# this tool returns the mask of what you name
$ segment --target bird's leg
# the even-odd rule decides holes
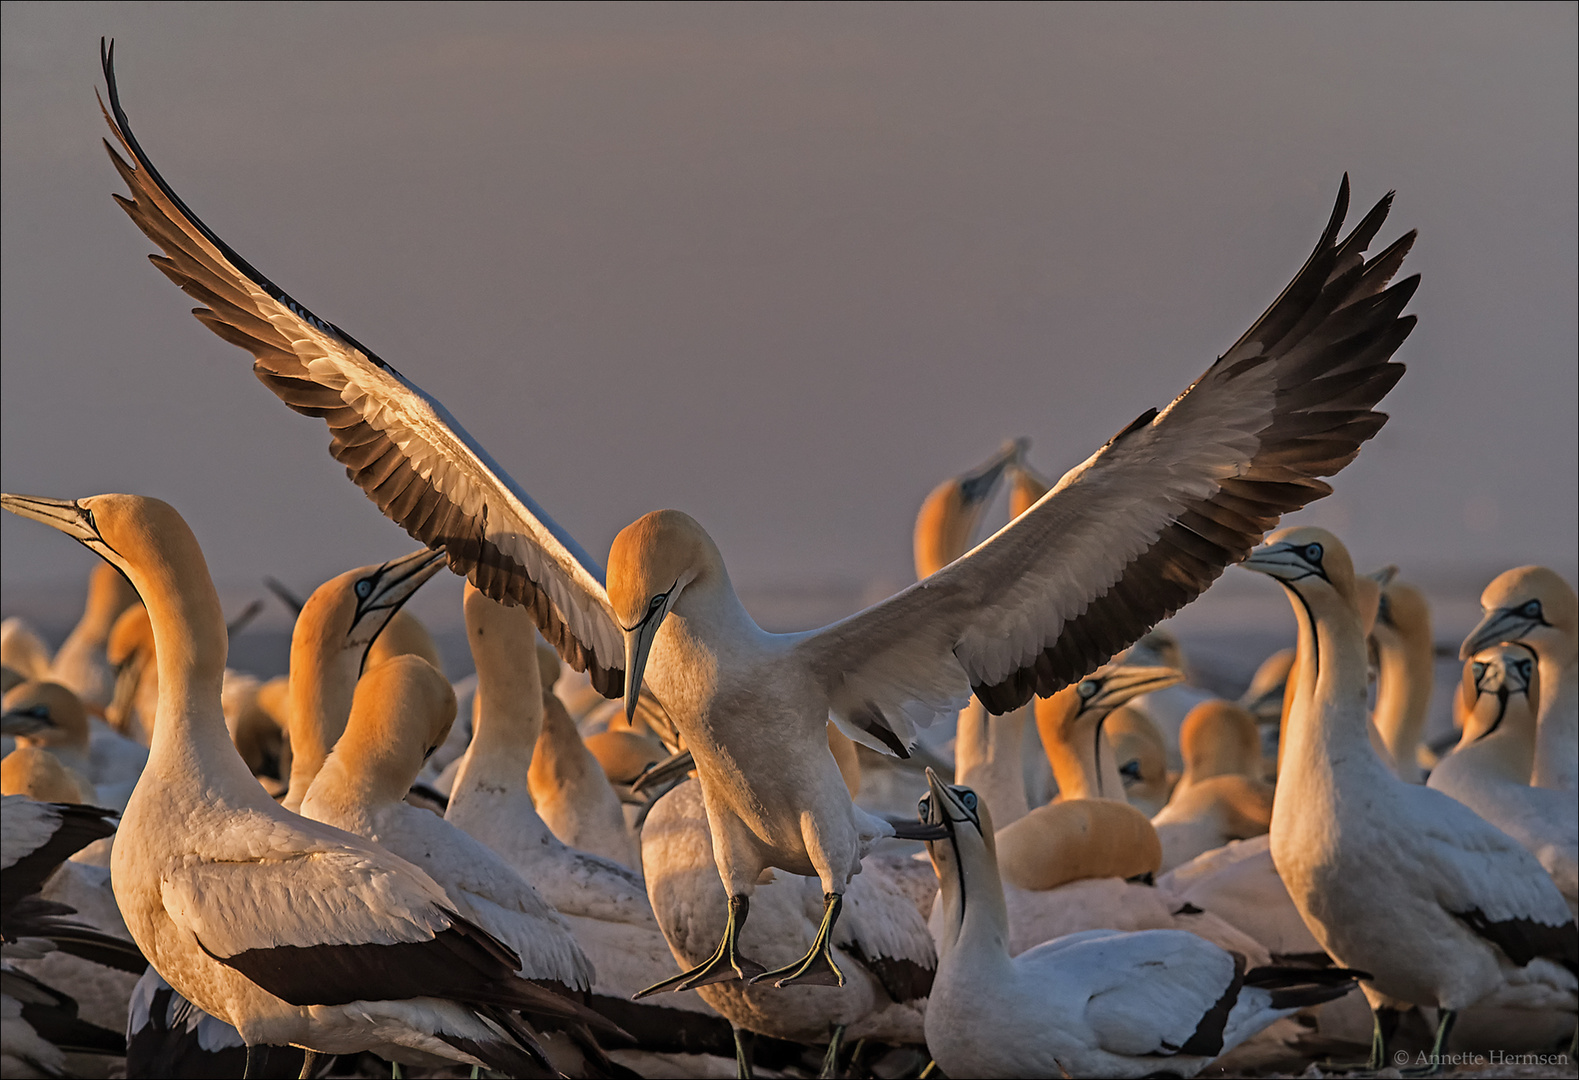
[[[737,1070],[736,1074],[737,1080],[753,1080],[753,1070],[752,1063],[754,1043],[754,1032],[732,1025],[732,1029],[735,1048]]]
[[[710,958],[699,965],[638,992],[632,998],[638,1000],[649,995],[666,990],[683,991],[735,979],[751,981],[764,970],[762,965],[742,956],[738,949],[738,934],[749,913],[749,898],[744,895],[732,895],[729,899],[728,921],[718,947]]]
[[[1404,1076],[1415,1077],[1435,1075],[1442,1070],[1448,1037],[1456,1019],[1456,1010],[1441,1009],[1437,1028],[1428,1063],[1421,1068],[1400,1070]]]
[[[790,965],[756,975],[751,981],[755,983],[768,979],[777,979],[775,986],[780,988],[795,983],[818,985],[843,986],[845,980],[831,953],[832,932],[842,906],[842,894],[835,892],[825,893],[825,912],[816,936],[808,953],[800,960]]]
[[[402,1066],[399,1062],[391,1062],[391,1080],[404,1080],[404,1074]]]
[[[319,1057],[316,1051],[309,1049],[304,1049],[304,1058],[298,1080],[311,1080]]]
[[[245,1045],[245,1056],[243,1080],[249,1080],[257,1075],[255,1069],[256,1065],[254,1047],[249,1043]]]
[[[834,1024],[825,1055],[818,1076],[819,1080],[831,1080],[837,1076],[838,1059],[846,1026],[842,1024]]]
[[[1387,1059],[1387,1049],[1399,1025],[1402,1014],[1400,1010],[1384,1006],[1378,1006],[1373,1009],[1373,1034],[1369,1060],[1364,1062],[1340,1062],[1328,1061],[1319,1064],[1322,1071],[1332,1075],[1345,1075],[1351,1073],[1373,1073],[1391,1064]]]

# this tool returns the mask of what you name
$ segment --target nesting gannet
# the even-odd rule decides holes
[[[1107,799],[1074,799],[1045,804],[996,833],[996,843],[1008,919],[1006,945],[1012,956],[1054,938],[1091,929],[1126,930],[1183,929],[1263,964],[1270,955],[1253,940],[1214,915],[1197,910],[1168,891],[1148,883],[1160,864],[1161,850],[1157,835],[1142,812],[1120,801]],[[946,928],[941,905],[931,905],[929,925],[935,939],[941,941]]]
[[[1539,660],[1541,694],[1535,761],[1531,782],[1534,786],[1572,791],[1579,789],[1579,601],[1572,587],[1559,575],[1545,567],[1527,566],[1503,572],[1487,586],[1480,599],[1484,617],[1463,643],[1459,659],[1466,660],[1481,649],[1506,640],[1528,644]]]
[[[1038,699],[1035,704],[1036,725],[1057,783],[1060,799],[1124,799],[1126,790],[1116,757],[1102,728],[1109,712],[1140,695],[1178,682],[1183,676],[1174,668],[1117,666],[1103,669],[1049,697]]]
[[[1551,875],[1573,911],[1579,903],[1579,805],[1567,791],[1530,786],[1537,732],[1535,703],[1540,698],[1535,654],[1526,646],[1505,644],[1478,651],[1467,665],[1465,684],[1474,692],[1472,711],[1461,744],[1432,770],[1428,786],[1453,797],[1521,843]]]
[[[111,701],[106,708],[106,719],[114,729],[146,746],[151,740],[159,693],[155,649],[151,621],[141,603],[128,607],[116,620],[107,643],[107,657],[115,672],[115,683]]]
[[[1370,638],[1376,645],[1379,662],[1373,723],[1401,779],[1414,783],[1425,781],[1417,756],[1434,682],[1435,648],[1429,605],[1421,590],[1403,581],[1390,580],[1381,587],[1377,617]]]
[[[529,979],[550,981],[579,992],[592,986],[592,969],[557,912],[493,851],[445,819],[404,801],[425,757],[442,741],[454,719],[456,704],[451,686],[431,664],[414,654],[401,654],[368,671],[358,682],[348,723],[301,803],[301,814],[371,840],[426,872],[445,889],[456,911],[513,949],[521,959],[521,973]]]
[[[741,1030],[815,1045],[827,1039],[831,1028],[843,1028],[843,1039],[867,1038],[890,1043],[923,1042],[921,999],[926,997],[936,965],[936,949],[909,887],[925,866],[897,855],[873,855],[846,895],[846,910],[835,931],[833,949],[848,977],[842,987],[792,986],[782,990],[735,981],[700,987],[699,996]],[[727,904],[718,889],[707,815],[699,783],[687,779],[659,797],[640,833],[648,894],[675,960],[687,968],[710,954],[727,920]],[[804,954],[819,931],[822,909],[820,884],[815,878],[772,872],[753,895],[753,917],[741,930],[741,948],[769,963],[787,962]]]
[[[68,769],[91,787],[89,802],[115,809],[123,809],[140,775],[148,756],[145,748],[100,725],[99,737],[94,739],[89,715],[80,699],[66,687],[51,681],[35,681],[16,686],[2,699],[7,715],[24,715],[43,724],[36,732],[17,736],[18,747],[33,746],[48,750]]]
[[[527,782],[542,723],[545,696],[536,655],[536,630],[528,611],[495,603],[469,585],[464,590],[465,621],[478,679],[474,734],[454,781],[445,818],[497,853],[563,915],[596,971],[595,1005],[606,1009],[610,998],[626,1009],[631,996],[670,970],[671,954],[652,912],[642,878],[635,871],[606,858],[565,846],[548,828],[535,809]],[[684,998],[672,998],[673,1006],[637,1015],[621,1013],[618,1021],[651,1045],[647,1034],[678,1036],[696,1027],[696,1013],[712,1014],[707,1005]]]
[[[913,534],[915,567],[918,579],[925,579],[965,553],[969,548],[981,517],[1005,473],[1015,477],[1032,475],[1020,467],[1029,440],[1022,439],[1006,443],[994,457],[971,471],[943,482],[926,497],[918,514]],[[996,819],[1006,824],[1021,817],[1030,810],[1024,777],[1023,752],[1027,711],[1023,706],[993,717],[974,697],[958,715],[954,743],[955,779],[978,789],[992,806]],[[1011,493],[1011,519],[1030,507],[1046,491],[1045,487],[1026,500],[1030,480],[1014,484]]]
[[[259,378],[292,408],[323,418],[334,433],[330,451],[383,510],[495,598],[524,605],[570,666],[590,669],[594,686],[633,709],[644,677],[693,752],[709,808],[717,864],[731,904],[729,930],[710,961],[672,981],[675,990],[742,976],[840,981],[829,947],[844,890],[870,846],[897,826],[854,808],[825,740],[830,714],[850,738],[904,756],[919,727],[957,712],[972,690],[991,712],[1005,711],[1078,680],[1201,592],[1286,513],[1331,491],[1318,477],[1338,472],[1386,420],[1372,408],[1403,374],[1390,359],[1416,321],[1402,314],[1419,278],[1389,284],[1414,240],[1408,233],[1368,262],[1363,254],[1389,213],[1389,195],[1340,239],[1348,204],[1347,179],[1315,250],[1290,284],[1251,329],[1165,410],[1143,412],[1018,519],[967,555],[886,601],[822,630],[781,636],[761,631],[740,603],[716,545],[697,521],[673,509],[647,514],[621,532],[612,546],[607,587],[597,562],[527,496],[438,403],[347,334],[287,296],[197,219],[152,167],[129,128],[107,49],[102,58],[110,99],[107,121],[131,164],[111,146],[112,161],[132,193],[118,203],[164,254],[153,261],[202,305],[197,317],[223,338],[252,352]],[[740,956],[733,942],[759,875],[770,867],[820,877],[825,894],[824,930],[803,962],[768,973]]]
[[[1193,708],[1179,731],[1184,770],[1166,805],[1151,817],[1163,847],[1162,870],[1167,871],[1223,844],[1264,834],[1270,827],[1273,788],[1260,779],[1262,772],[1260,737],[1254,716],[1236,704],[1214,698]]]
[[[1166,804],[1177,777],[1168,772],[1165,742],[1148,716],[1128,706],[1122,706],[1110,712],[1102,726],[1111,746],[1123,787],[1125,800],[1148,815],[1154,815]]]
[[[946,839],[927,844],[939,882],[943,927],[938,970],[926,1016],[927,1045],[946,1075],[1011,1077],[1195,1075],[1215,1058],[1283,1016],[1348,992],[1357,973],[1257,967],[1246,970],[1246,960],[1191,934],[1162,930],[1127,933],[1093,930],[1061,937],[1015,956],[1006,948],[1009,923],[995,855],[990,817],[969,788],[946,786],[930,773],[930,792],[921,804],[922,819],[945,827]]]
[[[115,620],[126,608],[138,602],[136,595],[127,582],[113,568],[103,563],[95,565],[91,572],[83,615],[56,652],[50,668],[51,679],[69,688],[86,703],[100,707],[108,705],[113,692],[114,674],[104,652]]]
[[[1371,1066],[1381,1068],[1397,1010],[1413,1005],[1437,1007],[1439,1020],[1433,1054],[1441,1054],[1458,1010],[1480,1003],[1575,1012],[1579,935],[1563,896],[1532,854],[1462,804],[1436,791],[1401,781],[1368,742],[1366,641],[1355,597],[1355,575],[1347,551],[1328,531],[1306,527],[1280,531],[1245,562],[1247,568],[1273,576],[1287,591],[1299,625],[1303,661],[1289,718],[1270,835],[1273,861],[1310,930],[1333,960],[1372,973],[1363,988],[1376,1016]]]
[[[291,810],[299,808],[313,780],[340,735],[349,716],[357,680],[368,659],[371,647],[404,603],[443,565],[432,550],[421,549],[409,555],[342,573],[321,584],[309,597],[295,621],[291,641],[290,676],[287,685],[291,755],[289,779],[282,805]]]
[[[127,495],[104,495],[71,501],[5,494],[0,506],[68,534],[126,574],[151,612],[160,669],[160,702],[149,763],[120,823],[111,861],[115,895],[133,938],[161,975],[192,1004],[234,1025],[248,1043],[295,1044],[330,1054],[371,1050],[387,1058],[423,1054],[489,1068],[526,1070],[543,1064],[530,1034],[506,1009],[568,1010],[564,998],[513,975],[520,961],[507,947],[454,912],[444,891],[419,869],[363,839],[285,811],[256,783],[228,738],[219,701],[227,646],[222,612],[201,551],[183,519],[163,501]]]
[[[607,858],[640,872],[640,848],[635,836],[628,827],[621,804],[597,758],[588,750],[567,710],[551,690],[559,674],[560,661],[553,649],[542,644],[535,649],[540,669],[543,709],[543,720],[527,777],[532,800],[541,818],[559,840],[571,847]]]

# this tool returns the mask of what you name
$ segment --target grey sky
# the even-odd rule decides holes
[[[1015,434],[1033,437],[1032,461],[1056,475],[1139,414],[1179,393],[1274,297],[1313,246],[1346,169],[1356,185],[1351,222],[1389,187],[1400,192],[1382,243],[1415,226],[1420,326],[1400,354],[1411,370],[1383,405],[1394,418],[1307,519],[1337,527],[1363,563],[1441,566],[1573,565],[1576,533],[1576,6],[537,6],[5,5],[3,10],[3,489],[68,497],[121,489],[163,496],[187,515],[222,582],[274,574],[300,584],[412,548],[329,459],[322,423],[292,414],[250,375],[249,358],[190,319],[191,302],[143,260],[151,247],[115,206],[94,92],[99,34],[116,37],[123,100],[147,151],[191,206],[264,273],[374,349],[443,402],[549,511],[600,557],[623,524],[661,505],[687,509],[713,532],[743,589],[834,581],[902,583],[910,573],[910,524],[924,492]],[[4,587],[81,575],[92,558],[44,529],[3,516]]]

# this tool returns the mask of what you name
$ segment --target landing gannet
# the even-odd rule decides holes
[[[1529,645],[1539,660],[1541,693],[1535,764],[1531,782],[1534,786],[1579,791],[1579,597],[1561,576],[1544,567],[1526,566],[1503,572],[1487,586],[1480,599],[1485,616],[1466,639],[1460,651],[1460,660],[1466,660],[1481,649],[1506,640]]]
[[[50,667],[50,678],[72,690],[86,704],[102,708],[109,704],[114,689],[114,673],[106,657],[106,647],[111,629],[122,611],[138,602],[135,593],[122,576],[107,564],[95,564],[90,576],[87,597],[82,617],[56,652]]]
[[[1432,770],[1427,785],[1460,801],[1526,847],[1541,862],[1561,890],[1572,911],[1579,905],[1579,808],[1570,792],[1530,786],[1537,735],[1535,702],[1540,698],[1536,658],[1528,646],[1503,644],[1477,652],[1467,666],[1465,682],[1475,696],[1461,744]]]
[[[443,566],[433,551],[421,549],[406,556],[342,573],[323,583],[311,594],[298,615],[292,631],[288,692],[291,757],[288,784],[283,803],[286,809],[297,810],[349,719],[357,681],[379,636],[407,600]]]
[[[1404,373],[1390,358],[1415,325],[1403,312],[1419,277],[1388,285],[1415,239],[1409,232],[1369,262],[1362,256],[1389,213],[1385,196],[1347,237],[1339,237],[1350,194],[1346,177],[1317,247],[1287,288],[1247,333],[1164,411],[1148,410],[1062,479],[1036,506],[963,558],[885,601],[820,631],[776,636],[759,629],[739,601],[717,547],[697,521],[673,509],[647,514],[621,532],[611,548],[607,587],[598,563],[533,502],[439,404],[353,338],[298,304],[202,224],[152,167],[129,128],[107,49],[102,57],[111,102],[105,117],[131,165],[111,146],[113,164],[133,194],[117,201],[164,254],[153,259],[160,270],[203,305],[196,316],[224,339],[253,353],[258,377],[290,407],[325,419],[334,434],[330,451],[387,515],[436,549],[489,596],[524,606],[571,667],[590,670],[593,685],[634,709],[644,676],[694,753],[712,821],[715,856],[732,907],[728,930],[711,960],[667,984],[678,990],[735,977],[841,981],[828,948],[844,888],[872,844],[897,828],[853,806],[823,735],[830,714],[850,738],[903,756],[920,726],[957,712],[972,691],[994,713],[1075,682],[1197,595],[1287,513],[1331,492],[1319,478],[1340,471],[1387,419],[1372,408]],[[824,931],[803,961],[769,973],[741,957],[733,941],[758,877],[769,867],[820,877],[825,893]]]
[[[1009,930],[988,815],[971,789],[944,785],[929,771],[930,791],[920,807],[922,819],[945,827],[946,839],[927,844],[939,881],[943,925],[939,965],[926,1016],[927,1046],[946,1075],[1024,1077],[1067,1076],[1142,1077],[1161,1073],[1192,1077],[1211,1061],[1284,1015],[1347,993],[1359,972],[1259,967],[1246,970],[1245,959],[1190,934],[1165,930],[1122,933],[1098,929],[1068,935],[1012,957],[1005,947]]]
[[[528,1031],[510,1018],[509,1009],[573,1011],[559,995],[513,976],[520,960],[500,942],[455,914],[444,891],[419,869],[358,837],[293,815],[269,797],[242,762],[225,729],[219,697],[227,649],[223,615],[201,551],[188,526],[169,505],[151,498],[110,494],[70,501],[4,494],[0,506],[66,533],[125,573],[149,608],[160,667],[160,706],[148,765],[121,821],[111,861],[116,900],[136,943],[163,977],[194,1005],[234,1025],[248,1043],[293,1044],[332,1054],[371,1050],[389,1058],[414,1051],[487,1068],[530,1070],[544,1063]]]
[[[1372,973],[1363,988],[1375,1015],[1371,1068],[1385,1065],[1388,1041],[1400,1009],[1426,1005],[1440,1010],[1433,1055],[1441,1055],[1458,1011],[1478,1003],[1575,1012],[1579,935],[1563,896],[1532,854],[1465,806],[1437,791],[1401,781],[1371,747],[1368,739],[1366,642],[1356,601],[1356,576],[1346,549],[1325,530],[1306,527],[1280,531],[1245,561],[1246,568],[1274,577],[1287,591],[1299,625],[1303,661],[1289,718],[1270,835],[1273,860],[1308,928],[1334,960]]]

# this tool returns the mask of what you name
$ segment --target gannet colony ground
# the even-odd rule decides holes
[[[1288,204],[1304,240],[1241,300],[1250,316],[1211,352],[1171,362],[1172,397],[1135,400],[1072,461],[1044,465],[1031,432],[995,428],[912,499],[915,581],[844,597],[732,577],[728,536],[827,511],[815,481],[781,493],[739,483],[715,538],[706,510],[636,505],[610,542],[575,536],[542,490],[596,489],[595,424],[543,457],[498,457],[423,385],[468,354],[429,355],[318,307],[245,253],[156,136],[143,131],[134,43],[99,45],[104,190],[134,226],[103,237],[102,261],[161,286],[147,301],[172,322],[184,306],[214,335],[194,347],[237,399],[278,400],[292,440],[322,441],[346,477],[334,498],[380,513],[407,553],[222,591],[210,569],[223,557],[196,500],[153,483],[107,491],[52,489],[49,440],[6,453],[3,507],[33,539],[96,555],[83,587],[5,581],[0,1066],[4,1076],[1009,1077],[1571,1075],[1579,1030],[1579,617],[1571,560],[1546,567],[1515,557],[1458,577],[1402,548],[1374,564],[1350,549],[1341,515],[1310,516],[1378,448],[1434,362],[1416,330],[1433,286],[1404,193],[1337,167],[1320,201]],[[637,391],[588,367],[578,375],[590,402],[641,394],[606,415],[661,430],[695,389],[680,374]],[[1079,414],[1081,382],[1049,364],[1044,381],[980,391],[1045,400],[1049,425]],[[531,421],[548,392],[522,339],[519,363],[491,389]],[[3,410],[47,413],[61,444],[79,437],[74,402],[6,393]],[[282,464],[225,459],[230,487],[273,491]],[[250,117],[238,114],[193,142],[246,141]],[[219,454],[177,426],[159,434],[191,455]],[[677,459],[662,468],[734,476],[726,462]],[[417,213],[440,219],[459,191],[437,191]],[[1508,433],[1508,468],[1541,468]],[[749,417],[705,417],[752,441]],[[912,415],[898,427],[943,429],[949,417]],[[113,394],[83,367],[79,396]],[[467,317],[437,305],[423,317],[437,326]],[[827,418],[803,409],[808,446]],[[190,94],[217,70],[193,65]],[[420,253],[439,275],[449,254]]]

